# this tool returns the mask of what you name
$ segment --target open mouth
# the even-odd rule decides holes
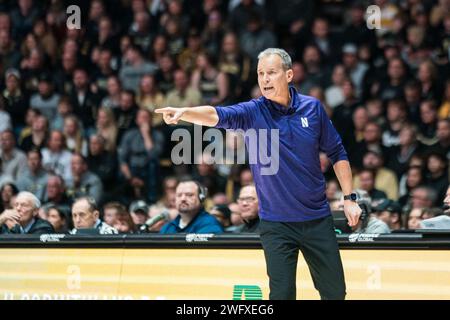
[[[273,90],[275,88],[273,87],[265,87],[263,88],[264,92],[269,92]]]

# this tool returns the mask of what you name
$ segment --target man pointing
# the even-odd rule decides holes
[[[259,54],[257,71],[259,86],[263,96],[257,99],[224,107],[201,106],[192,108],[175,108],[169,107],[156,110],[157,113],[162,113],[166,124],[175,124],[180,120],[191,122],[200,125],[229,129],[256,129],[257,135],[265,134],[272,129],[279,130],[279,170],[271,175],[260,174],[264,165],[259,161],[251,166],[259,202],[260,228],[261,241],[265,254],[267,270],[270,281],[270,299],[296,299],[296,273],[299,249],[301,250],[310,270],[316,288],[319,292],[322,299],[344,299],[346,294],[344,275],[330,209],[325,194],[325,180],[320,168],[319,151],[325,152],[331,161],[345,197],[344,210],[350,226],[357,225],[361,211],[356,202],[356,196],[352,191],[352,175],[348,159],[340,138],[330,121],[320,101],[312,97],[302,95],[289,85],[293,77],[291,57],[282,49],[269,48]],[[267,148],[271,147],[268,139]]]

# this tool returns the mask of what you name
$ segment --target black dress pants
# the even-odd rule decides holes
[[[304,222],[276,222],[261,220],[260,225],[260,236],[265,256],[267,271],[269,278],[270,293],[269,300],[296,300],[296,280],[298,256],[299,250],[302,252],[311,274],[315,288],[319,291],[321,299],[344,300],[346,293],[344,274],[334,228],[332,216]]]

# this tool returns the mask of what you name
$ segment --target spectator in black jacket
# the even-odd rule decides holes
[[[441,154],[437,153],[432,153],[428,155],[427,164],[428,174],[426,178],[426,184],[431,188],[437,192],[438,199],[442,199],[445,198],[445,194],[449,183],[448,174],[448,162],[445,156]]]
[[[89,142],[89,154],[87,158],[87,163],[90,171],[96,174],[101,180],[104,186],[105,196],[107,196],[117,188],[118,166],[118,161],[116,152],[109,152],[105,150],[105,145],[106,141],[101,135],[95,134],[90,137]]]
[[[99,106],[99,99],[96,93],[92,92],[89,86],[89,76],[86,70],[81,68],[77,68],[73,74],[73,88],[70,97],[74,112],[79,118],[82,122],[84,130],[88,134],[93,131],[95,126],[95,122]]]
[[[54,229],[50,223],[44,220],[38,218],[38,212],[41,205],[39,199],[29,192],[20,192],[15,200],[14,208],[10,210],[5,210],[0,216],[0,224],[1,228],[0,233],[5,234],[37,234],[54,233]]]
[[[25,126],[25,115],[29,107],[28,102],[28,98],[25,94],[21,88],[21,76],[18,70],[13,68],[6,70],[5,75],[5,81],[6,87],[2,93],[5,105],[5,110],[10,114],[13,126],[17,132]]]
[[[116,122],[118,129],[117,144],[119,145],[124,134],[127,130],[136,127],[135,121],[138,109],[135,98],[135,93],[131,90],[123,90],[120,95],[120,101],[119,108],[114,109],[114,113]]]

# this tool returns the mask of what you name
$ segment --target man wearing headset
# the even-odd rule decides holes
[[[175,204],[179,214],[174,220],[164,225],[159,233],[165,234],[186,233],[223,233],[223,228],[222,227],[215,217],[206,212],[203,207],[203,202],[206,197],[206,189],[194,180],[180,182],[176,188],[176,197]]]

